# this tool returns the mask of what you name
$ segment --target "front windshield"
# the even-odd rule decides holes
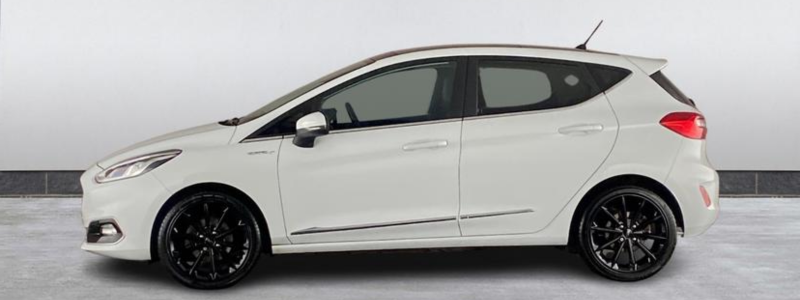
[[[326,83],[343,75],[370,64],[376,60],[372,59],[366,59],[333,72],[301,87],[281,97],[280,97],[255,111],[240,118],[236,124],[243,124],[253,120],[262,116],[280,107],[298,97]]]

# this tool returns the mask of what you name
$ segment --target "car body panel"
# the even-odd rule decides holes
[[[181,130],[166,134],[140,142],[115,152],[99,161],[97,165],[105,169],[118,162],[135,157],[165,150],[190,148],[195,147],[199,148],[216,145],[227,145],[235,131],[235,127],[224,126],[217,123],[212,123]]]
[[[283,220],[283,210],[278,183],[277,164],[280,146],[283,140],[277,139],[263,141],[210,147],[185,151],[176,158],[151,172],[156,177],[162,182],[164,186],[174,194],[186,188],[205,183],[221,184],[238,189],[254,201],[267,221],[268,230],[273,243],[280,244],[288,243]]]
[[[238,126],[210,124],[148,140],[112,154],[85,172],[81,180],[84,191],[83,210],[84,225],[103,217],[119,221],[125,236],[114,244],[84,244],[83,248],[95,253],[123,259],[148,260],[156,217],[175,193],[200,184],[222,184],[241,191],[255,202],[266,221],[273,253],[480,246],[567,245],[575,210],[592,187],[612,177],[632,175],[647,177],[667,187],[677,201],[683,215],[685,236],[699,235],[714,223],[719,211],[717,175],[705,155],[705,141],[685,139],[657,123],[667,113],[679,111],[698,112],[695,108],[674,100],[648,76],[666,66],[665,60],[566,49],[488,45],[467,47],[433,48],[384,56],[356,70],[329,81],[274,110]],[[350,79],[387,66],[422,59],[462,56],[500,56],[557,59],[627,68],[632,74],[594,99],[572,107],[510,115],[499,118],[477,118],[438,123],[444,131],[420,125],[393,127],[384,135],[378,130],[333,134],[320,138],[318,150],[328,149],[332,140],[344,142],[325,154],[302,153],[291,143],[292,137],[249,138],[251,134],[288,110]],[[93,180],[98,172],[120,161],[141,155],[172,149],[183,150],[180,155],[150,172],[134,178],[100,184]],[[341,227],[443,218],[460,217],[460,223],[448,220],[432,223],[417,223],[320,235],[294,236],[290,233],[316,227]],[[592,137],[559,137],[557,128],[584,122],[587,118],[603,125],[603,132]],[[444,137],[449,143],[447,148],[403,154],[403,143]],[[514,140],[522,135],[532,135],[562,143],[539,148],[534,140]],[[600,151],[585,152],[570,141],[584,140]],[[710,193],[713,204],[706,208],[699,192],[700,184]],[[515,149],[489,149],[493,141]],[[520,151],[536,154],[538,160],[525,160]],[[346,181],[348,177],[368,187],[360,189]],[[552,177],[566,180],[548,185],[543,183]],[[477,214],[491,214],[491,218],[463,218]],[[512,168],[497,178],[490,177],[505,168]],[[558,174],[534,172],[539,167]],[[540,197],[526,197],[525,191]],[[369,198],[383,198],[372,204]],[[370,176],[367,172],[387,172]],[[513,165],[522,158],[521,167]]]
[[[152,174],[148,174],[122,181],[97,184],[94,180],[94,175],[102,170],[98,166],[93,166],[82,175],[81,181],[84,191],[82,199],[82,223],[86,229],[91,221],[106,219],[112,219],[117,223],[123,234],[122,239],[112,244],[91,244],[84,241],[82,249],[95,253],[116,258],[131,260],[150,260],[150,242],[152,223],[161,205],[161,199],[166,200],[171,194]]]
[[[460,235],[455,216],[458,210],[458,180],[461,125],[460,119],[429,122],[411,126],[393,126],[384,129],[335,132],[318,138],[313,148],[303,148],[293,145],[291,136],[284,139],[280,154],[279,172],[286,225],[292,242],[298,244],[321,242],[338,242],[372,240],[456,237]],[[304,229],[340,227],[364,226],[373,228],[358,230],[338,230],[309,234],[301,234]],[[444,142],[443,146],[417,149],[405,148],[410,145],[434,141]],[[369,226],[390,222],[411,222],[416,224],[400,226]]]
[[[464,236],[531,233],[541,230],[548,224],[602,164],[613,147],[617,132],[617,121],[603,94],[600,94],[578,105],[555,109],[467,118],[464,122],[461,162],[461,206],[460,215],[464,215],[530,209],[532,213],[522,213],[491,217],[461,219],[460,224]],[[576,132],[559,132],[574,126],[599,126],[600,130],[586,133]]]

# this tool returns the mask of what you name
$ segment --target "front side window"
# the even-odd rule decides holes
[[[598,93],[589,81],[586,73],[582,66],[578,64],[551,62],[508,60],[480,60],[477,67],[477,105],[479,114],[492,114],[557,108],[574,105],[589,99]]]
[[[427,121],[460,117],[462,113],[463,99],[454,95],[458,62],[454,59],[437,59],[417,62],[410,62],[388,67],[371,72],[337,86],[298,106],[271,122],[247,138],[258,138],[294,134],[296,121],[304,115],[317,111],[323,112],[328,118],[333,130],[359,128]]]
[[[330,117],[333,129],[353,128],[406,123],[439,119],[447,117],[452,98],[453,81],[455,73],[455,62],[440,62],[397,69],[376,75],[339,90],[323,98],[320,109]]]

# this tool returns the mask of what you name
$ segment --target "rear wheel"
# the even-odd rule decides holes
[[[257,261],[261,248],[260,229],[253,214],[236,199],[228,195],[214,192],[203,192],[190,195],[176,204],[166,215],[161,225],[158,240],[158,248],[161,259],[174,277],[183,284],[193,288],[206,289],[214,289],[228,287],[238,282],[250,271]]]
[[[585,210],[580,226],[580,250],[584,259],[593,270],[605,277],[620,281],[633,281],[645,279],[657,273],[671,258],[677,241],[677,234],[675,217],[664,200],[653,192],[639,187],[630,186],[628,187],[616,188],[602,195]]]

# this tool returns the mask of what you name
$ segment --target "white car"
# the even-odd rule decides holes
[[[148,140],[112,154],[87,170],[81,179],[84,195],[81,213],[87,232],[83,250],[124,260],[161,260],[178,281],[193,288],[222,288],[236,283],[250,271],[261,254],[422,248],[551,245],[566,246],[579,252],[594,272],[615,280],[628,281],[644,279],[658,272],[671,259],[678,236],[697,236],[709,228],[719,215],[718,176],[707,160],[704,115],[662,73],[666,60],[574,49],[513,45],[453,45],[395,51],[361,61],[302,87],[243,117],[197,127]]]

